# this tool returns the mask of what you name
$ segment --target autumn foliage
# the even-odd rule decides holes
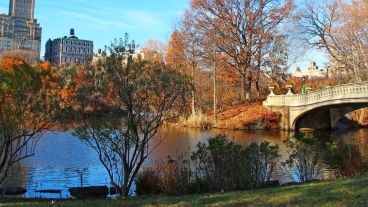
[[[218,122],[216,127],[220,128],[235,129],[267,129],[278,128],[281,115],[278,113],[271,112],[262,106],[261,102],[250,103],[246,104],[227,110],[223,112],[218,115]],[[211,121],[213,118],[213,116],[210,116]]]
[[[302,90],[303,87],[310,92],[317,90],[323,89],[330,86],[336,85],[335,81],[333,79],[325,77],[323,78],[306,78],[303,82],[302,78],[295,77],[291,77],[286,81],[285,81],[278,83],[273,82],[269,83],[269,85],[276,86],[274,90],[274,93],[278,95],[283,95],[287,93],[287,85],[292,85],[292,89],[291,89],[294,94],[300,94]]]
[[[26,62],[22,59],[18,57],[10,56],[4,56],[6,57],[2,57],[2,59],[0,61],[0,69],[4,70],[9,71],[13,70],[14,67],[18,67],[25,66],[26,64]]]
[[[6,178],[10,168],[20,161],[33,155],[36,144],[41,135],[46,131],[51,129],[58,120],[60,114],[59,107],[60,100],[59,97],[59,88],[57,76],[52,70],[38,67],[33,67],[27,64],[22,59],[10,57],[7,57],[1,60],[0,77],[0,138],[0,150],[2,154],[0,157],[0,185]]]

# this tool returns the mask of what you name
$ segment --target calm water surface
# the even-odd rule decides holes
[[[28,191],[25,196],[29,198],[39,197],[56,198],[62,197],[65,198],[69,197],[68,188],[80,186],[80,175],[76,172],[83,169],[86,174],[84,177],[84,186],[94,186],[105,185],[109,186],[109,181],[107,173],[99,161],[96,153],[77,138],[73,136],[71,132],[48,133],[41,139],[37,147],[35,156],[23,161],[14,175],[16,184],[25,187]],[[167,155],[175,156],[195,150],[196,146],[198,142],[205,142],[209,138],[220,134],[227,135],[237,143],[245,145],[254,142],[259,142],[266,141],[280,146],[281,160],[286,160],[289,152],[283,142],[286,138],[293,135],[288,132],[280,131],[261,131],[207,130],[171,127],[163,129],[159,135],[152,142],[156,143],[163,139],[163,141],[146,162],[146,166],[150,165],[159,160],[167,160]],[[336,133],[326,133],[320,136],[326,137],[331,136],[335,139],[343,139],[347,141],[356,143],[362,148],[361,151],[368,157],[368,129],[360,129],[346,132]],[[40,194],[35,192],[35,190],[53,189],[62,190],[62,194]],[[284,172],[278,172],[274,178],[283,181],[289,181],[293,179]]]

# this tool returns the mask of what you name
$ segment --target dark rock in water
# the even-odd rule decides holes
[[[117,189],[114,187],[110,187],[110,195],[121,194],[120,190],[121,192],[121,189]]]
[[[362,126],[360,125],[350,117],[350,118],[347,116],[345,116],[341,118],[340,119],[336,124],[335,129],[339,131],[340,131],[352,128],[359,128]]]
[[[109,190],[107,186],[92,186],[90,187],[84,187],[70,188],[69,191],[71,195],[77,199],[90,199],[97,198],[104,199],[107,197],[108,193]]]
[[[275,187],[280,186],[280,184],[279,180],[269,180],[271,181],[267,181],[262,187]]]
[[[251,128],[258,130],[262,130],[267,129],[269,124],[268,121],[262,120],[256,120],[255,122],[254,120],[253,127]]]
[[[10,195],[22,195],[26,193],[27,191],[26,189],[19,187],[10,187],[6,188],[0,188],[0,196],[1,194]],[[4,192],[5,190],[5,194]]]
[[[60,190],[55,190],[49,189],[51,190],[37,190],[34,192],[38,193],[42,193],[57,194],[61,194],[62,191]]]

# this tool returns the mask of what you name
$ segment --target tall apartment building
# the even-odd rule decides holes
[[[88,62],[92,61],[93,57],[93,41],[79,39],[79,38],[75,36],[75,30],[71,28],[69,37],[65,36],[62,38],[58,38],[53,40],[49,39],[46,44],[45,56],[45,60],[55,65],[72,64],[79,64]]]
[[[23,57],[26,61],[30,63],[39,62],[40,58],[41,42],[41,37],[42,29],[37,21],[34,17],[35,4],[35,0],[10,0],[9,7],[9,14],[0,14],[0,54],[10,54],[14,53]]]

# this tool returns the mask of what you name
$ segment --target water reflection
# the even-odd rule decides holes
[[[362,130],[350,131],[339,134],[332,134],[330,140],[327,142],[325,160],[327,165],[329,169],[331,169],[336,177],[340,177],[351,176],[355,175],[363,171],[367,171],[368,161],[368,151],[367,145],[366,130],[360,129]]]
[[[277,130],[269,131],[265,131],[261,130],[257,131],[235,130],[222,130],[218,129],[208,130],[186,128],[174,127],[164,128],[159,134],[158,137],[163,138],[164,142],[154,151],[152,155],[148,160],[146,164],[151,164],[157,160],[161,159],[166,160],[168,155],[174,156],[178,154],[180,155],[189,151],[193,151],[198,143],[199,142],[206,142],[208,138],[217,136],[218,135],[227,135],[229,138],[242,145],[247,145],[253,142],[262,143],[260,142],[267,141],[272,144],[278,144],[282,155],[286,155],[286,148],[282,141],[291,135],[291,132]],[[157,143],[160,139],[156,138],[153,143]]]
[[[83,185],[90,186],[109,185],[109,179],[105,170],[99,161],[96,153],[77,138],[72,136],[71,132],[48,133],[40,141],[37,147],[35,156],[22,162],[21,167],[17,175],[14,171],[12,183],[26,187],[28,191],[25,196],[29,198],[38,197],[59,198],[60,194],[42,194],[36,193],[36,190],[54,189],[58,190],[62,190],[62,198],[69,197],[68,188],[80,186],[80,175],[76,172],[81,169],[89,169],[83,179]],[[169,127],[160,131],[160,134],[152,141],[156,143],[163,139],[164,141],[153,153],[148,159],[145,164],[146,166],[151,165],[158,160],[166,161],[168,155],[175,156],[194,150],[198,142],[206,142],[207,138],[222,134],[226,135],[238,143],[244,145],[254,142],[260,143],[266,140],[272,144],[279,144],[282,163],[289,159],[290,150],[284,142],[290,137],[302,138],[305,134],[295,134],[283,131],[252,131],[230,130],[207,130]],[[359,129],[350,131],[335,133],[325,132],[311,133],[320,149],[324,154],[320,156],[324,159],[321,178],[331,178],[355,174],[360,170],[365,170],[368,162],[368,141],[367,137],[368,133],[368,129]],[[292,181],[294,176],[287,171],[280,165],[278,172],[274,175],[274,179],[284,182]]]

